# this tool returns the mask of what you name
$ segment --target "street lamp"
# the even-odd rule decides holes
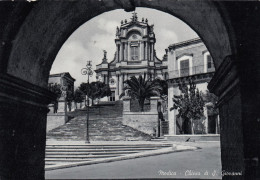
[[[93,74],[91,61],[87,61],[87,63],[86,68],[82,68],[81,70],[81,74],[83,75],[87,75],[88,79],[88,87],[87,92],[89,92],[89,76],[90,78]],[[87,112],[86,127],[86,143],[90,143],[89,138],[89,93],[87,93]]]

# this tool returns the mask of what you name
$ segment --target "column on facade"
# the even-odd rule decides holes
[[[151,43],[151,61],[154,61],[154,43]]]
[[[125,44],[125,61],[129,60],[128,59],[128,49],[129,43],[127,41]]]
[[[122,57],[123,61],[126,61],[126,43],[125,42],[121,43],[123,44],[123,59]]]
[[[119,86],[118,87],[119,91],[119,95],[121,95],[121,94],[123,91],[122,92],[123,88],[123,74],[120,74],[119,77]]]
[[[150,59],[148,57],[148,42],[147,41],[145,42],[146,46],[145,49],[146,47],[145,52],[145,54],[146,58],[145,56],[146,60]]]
[[[145,50],[144,43],[146,42],[142,41],[141,44],[141,50],[142,54],[141,59],[144,60],[145,58]]]
[[[130,50],[131,46],[130,41],[128,44],[128,61],[132,60],[131,59],[131,48]]]
[[[117,58],[117,61],[120,62],[120,54],[119,56],[120,51],[120,47],[117,43],[116,47],[117,45],[117,56],[116,54]]]
[[[147,44],[147,49],[146,47],[147,51],[147,58],[149,62],[150,60],[150,45],[148,41]]]
[[[142,41],[140,41],[139,44],[139,60],[142,60]]]
[[[123,55],[123,45],[124,44],[120,43],[119,48],[119,61],[122,61]]]

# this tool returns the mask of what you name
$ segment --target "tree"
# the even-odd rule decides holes
[[[61,89],[61,85],[59,84],[54,83],[56,84],[52,85],[54,84],[49,84],[48,87],[49,90],[56,94],[56,99],[52,102],[54,106],[54,113],[57,113],[58,105],[58,101],[61,96],[62,92]]]
[[[66,93],[66,101],[68,105],[69,111],[71,111],[71,108],[72,102],[74,99],[74,95],[73,91],[67,90]]]
[[[213,93],[211,93],[207,90],[206,92],[202,94],[202,97],[204,101],[205,102],[207,107],[209,117],[211,115],[217,115],[219,114],[217,106],[218,99],[217,95],[216,97]]]
[[[84,101],[85,97],[84,93],[78,88],[77,88],[74,93],[74,99],[76,110],[77,108],[77,103],[82,103]]]
[[[143,113],[144,109],[144,104],[145,100],[153,96],[160,96],[160,93],[161,87],[154,81],[151,82],[147,80],[145,80],[146,75],[144,75],[144,78],[140,75],[138,79],[134,76],[133,76],[128,80],[124,81],[124,85],[125,83],[126,85],[123,90],[125,91],[120,95],[119,99],[126,95],[130,96],[133,100],[137,99],[139,104],[140,109]]]
[[[203,100],[201,92],[200,93],[198,89],[196,89],[196,85],[190,78],[189,81],[189,88],[188,85],[184,82],[180,82],[179,84],[179,88],[181,92],[181,95],[177,96],[178,95],[174,95],[173,101],[174,103],[173,107],[169,110],[177,109],[178,113],[177,117],[181,117],[183,121],[183,126],[182,124],[181,132],[185,134],[189,134],[194,133],[194,121],[199,120],[203,117],[204,117],[204,106],[205,104]]]
[[[164,80],[159,79],[155,79],[154,82],[155,83],[156,83],[162,88],[159,89],[160,95],[161,98],[165,100],[166,98],[167,100],[168,92],[168,83]]]
[[[91,82],[90,84],[86,83],[81,83],[80,87],[79,88],[82,92],[90,98],[91,98],[92,102],[92,105],[95,99],[100,99],[106,96],[110,96],[111,95],[111,91],[109,85],[106,84],[102,82],[96,81],[98,82]]]

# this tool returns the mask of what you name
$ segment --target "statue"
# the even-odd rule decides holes
[[[151,25],[150,28],[151,33],[153,33],[154,27],[154,25]]]
[[[116,36],[120,36],[120,31],[118,27],[118,25],[116,31]]]
[[[105,50],[103,50],[104,54],[104,59],[106,59],[107,51]]]
[[[107,62],[107,57],[106,59],[107,51],[105,50],[103,50],[104,53],[103,62]]]

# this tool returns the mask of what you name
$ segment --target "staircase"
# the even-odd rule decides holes
[[[127,126],[122,124],[122,106],[121,102],[117,102],[114,106],[103,106],[91,108],[90,112],[89,127],[89,137],[90,141],[144,141],[151,140],[152,137],[149,135]],[[72,141],[86,141],[86,111],[84,110],[82,111],[76,111],[74,114],[70,113],[75,117],[64,125],[54,129],[48,132],[47,136],[47,140]]]
[[[103,144],[90,144],[60,145],[46,145],[45,166],[45,170],[50,170],[81,165],[93,164],[103,162],[109,162],[115,160],[129,159],[125,157],[132,154],[136,154],[136,157],[140,157],[144,156],[139,154],[148,151],[153,152],[153,150],[157,150],[172,147],[172,144],[145,143],[139,144],[134,144],[129,142],[128,144],[115,143]]]
[[[95,119],[99,117],[122,117],[123,109],[123,105],[122,101],[117,101],[115,102],[100,102],[100,104],[93,106],[92,105],[89,109],[90,117]],[[79,109],[73,112],[68,112],[68,115],[71,116],[75,117],[80,116],[86,116],[87,114],[87,108],[83,108],[85,109]]]

